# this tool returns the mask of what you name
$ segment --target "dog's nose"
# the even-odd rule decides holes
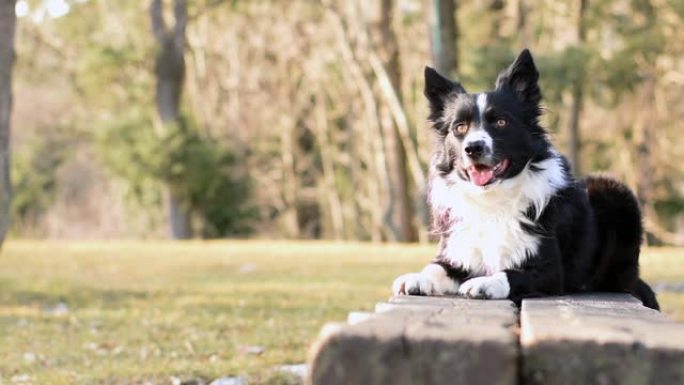
[[[481,140],[477,140],[479,141],[475,141],[467,143],[465,147],[465,154],[472,158],[477,158],[481,156],[484,152],[485,148],[485,142]]]

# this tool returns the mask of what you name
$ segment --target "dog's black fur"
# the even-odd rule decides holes
[[[436,145],[431,164],[430,177],[433,230],[441,235],[438,256],[423,272],[398,277],[393,288],[396,294],[416,294],[421,295],[459,293],[474,298],[509,298],[517,302],[527,297],[594,291],[626,292],[635,295],[648,307],[658,309],[659,305],[651,288],[639,278],[638,260],[643,233],[641,215],[636,198],[624,184],[606,176],[591,176],[579,181],[572,176],[567,160],[556,152],[539,122],[542,95],[538,83],[539,74],[529,51],[525,49],[513,63],[499,75],[494,90],[481,94],[468,94],[460,84],[449,80],[427,66],[425,73],[425,94],[430,104],[430,120],[436,135]],[[492,250],[509,250],[512,255],[493,255]],[[487,200],[501,200],[492,210]],[[481,245],[474,241],[481,238],[493,245]],[[507,206],[519,208],[508,212]]]

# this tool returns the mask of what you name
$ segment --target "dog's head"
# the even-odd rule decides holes
[[[541,93],[538,83],[539,74],[529,51],[524,49],[511,65],[499,74],[494,90],[473,94],[468,94],[460,83],[447,79],[430,67],[425,68],[425,94],[429,101],[431,113],[429,118],[437,135],[437,147],[432,160],[433,171],[444,177],[456,178],[480,188],[514,177],[524,170],[534,157],[547,153],[549,146],[545,131],[539,125]]]

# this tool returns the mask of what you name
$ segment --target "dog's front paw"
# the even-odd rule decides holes
[[[392,291],[394,295],[425,295],[430,289],[429,281],[421,280],[421,273],[408,273],[400,276],[395,279],[392,285]]]
[[[507,298],[510,292],[510,287],[506,273],[500,272],[490,276],[478,277],[470,279],[462,284],[459,289],[459,293],[469,298],[484,299],[502,299]]]
[[[456,294],[458,290],[458,283],[454,280],[448,277],[446,271],[441,266],[434,264],[429,264],[419,273],[410,273],[402,275],[395,279],[392,286],[392,291],[394,295],[433,295]]]

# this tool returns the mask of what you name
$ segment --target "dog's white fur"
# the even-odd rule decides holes
[[[536,253],[540,239],[523,230],[521,223],[531,222],[525,215],[528,208],[534,205],[536,215],[539,216],[555,192],[567,183],[560,158],[555,156],[534,165],[543,170],[536,172],[530,170],[530,164],[516,177],[497,182],[492,185],[481,187],[460,179],[453,173],[444,178],[435,178],[431,187],[430,200],[435,213],[448,209],[454,219],[444,251],[446,259],[479,275],[490,275],[501,270],[518,266],[530,255]]]
[[[455,172],[443,178],[433,178],[429,198],[436,215],[448,210],[452,221],[447,240],[442,250],[442,257],[456,266],[461,266],[477,277],[459,285],[446,276],[444,269],[438,265],[428,265],[422,272],[402,275],[393,283],[393,293],[406,295],[411,287],[419,287],[423,293],[438,294],[452,294],[457,290],[462,294],[474,297],[507,298],[510,288],[505,274],[502,270],[517,267],[538,250],[539,238],[523,230],[521,223],[531,223],[524,213],[533,205],[538,218],[554,193],[565,186],[567,180],[560,156],[555,156],[533,165],[542,171],[531,171],[529,163],[518,176],[481,187],[460,179]]]
[[[478,141],[483,141],[489,153],[493,148],[493,139],[482,126],[482,122],[484,122],[484,113],[486,109],[487,99],[487,95],[484,93],[480,93],[476,99],[480,117],[479,116],[480,125],[471,127],[463,140],[464,148],[462,156],[467,166],[472,164],[471,160],[465,153],[465,148],[467,144]]]
[[[479,113],[480,122],[484,122],[484,115],[486,110],[487,104],[487,94],[485,93],[481,93],[477,95],[476,101]]]
[[[446,271],[440,266],[436,264],[429,264],[419,273],[411,273],[405,274],[395,279],[392,289],[393,293],[397,295],[402,294],[408,294],[411,288],[419,288],[421,292],[430,295],[457,294],[459,289],[459,283],[448,277]]]
[[[467,297],[472,298],[502,299],[507,298],[510,292],[510,286],[506,274],[503,272],[498,272],[491,276],[476,277],[468,280],[461,285],[459,289],[459,293]]]

